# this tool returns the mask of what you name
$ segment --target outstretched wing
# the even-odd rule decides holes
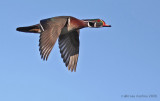
[[[72,72],[74,68],[74,71],[76,71],[76,69],[79,53],[79,30],[75,30],[75,31],[70,32],[66,34],[63,34],[59,36],[59,45],[61,56],[62,57],[64,62],[67,68],[68,65],[68,70],[72,70],[70,71]]]
[[[40,21],[40,26],[41,32],[39,42],[39,48],[41,56],[41,57],[43,60],[47,60],[50,53],[56,41],[60,34],[62,29],[65,25],[67,22],[67,18],[60,18],[54,17],[56,18],[51,18],[43,20]]]

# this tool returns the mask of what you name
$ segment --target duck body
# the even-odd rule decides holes
[[[46,25],[46,24],[50,26],[53,24],[57,23],[59,27],[60,26],[63,26],[62,31],[60,34],[65,34],[71,31],[78,29],[85,28],[83,27],[88,27],[88,25],[83,21],[71,16],[56,16],[58,17],[47,18],[49,19],[44,19],[40,21],[40,22],[39,28],[40,27],[39,31],[40,29],[39,33],[40,32],[44,30],[42,27],[49,27],[47,26]],[[42,26],[43,25],[45,26]]]
[[[50,53],[57,39],[58,39],[58,42],[60,50],[61,56],[63,59],[63,61],[68,69],[69,70],[74,71],[72,70],[76,71],[77,64],[79,53],[79,30],[86,27],[92,27],[96,28],[103,27],[111,27],[110,25],[106,25],[104,21],[99,19],[92,19],[80,20],[74,17],[70,16],[59,16],[50,18],[47,19],[41,20],[39,24],[34,25],[25,27],[19,27],[18,26],[17,31],[33,33],[40,33],[39,45],[39,49],[41,57],[43,60],[47,60]]]

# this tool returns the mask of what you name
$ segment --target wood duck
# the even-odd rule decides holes
[[[103,20],[99,19],[86,19],[80,20],[74,17],[70,16],[58,16],[56,17],[49,18],[47,19],[41,20],[39,24],[34,25],[25,27],[19,27],[16,29],[17,31],[33,33],[40,33],[39,45],[39,49],[41,57],[43,60],[47,60],[50,53],[57,39],[58,39],[58,42],[60,50],[61,56],[63,59],[63,61],[68,69],[69,70],[76,72],[77,63],[79,54],[79,30],[86,27],[96,28],[105,27],[111,27],[111,25],[107,25]]]

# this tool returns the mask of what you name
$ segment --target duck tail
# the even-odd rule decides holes
[[[40,33],[41,32],[40,27],[40,25],[38,24],[34,25],[25,27],[19,27],[15,30],[22,32],[35,33]]]

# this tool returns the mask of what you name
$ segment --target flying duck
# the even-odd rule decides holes
[[[77,63],[79,54],[79,30],[86,27],[96,28],[107,27],[111,27],[111,25],[107,25],[103,20],[99,19],[86,19],[80,20],[74,17],[70,16],[56,16],[58,17],[54,17],[50,18],[41,20],[39,24],[34,25],[25,27],[19,27],[16,29],[17,31],[33,33],[40,33],[39,45],[39,49],[41,57],[43,60],[47,60],[50,53],[55,44],[57,39],[58,39],[58,42],[60,50],[61,56],[63,59],[63,61],[68,69],[69,70],[76,72]]]

